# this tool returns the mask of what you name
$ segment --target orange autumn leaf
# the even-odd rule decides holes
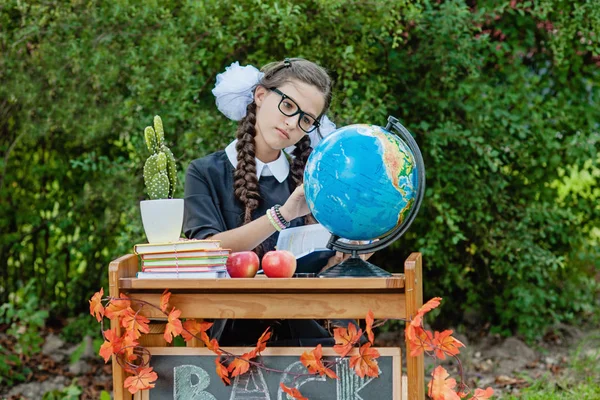
[[[459,347],[464,347],[464,344],[455,338],[450,335],[454,332],[451,330],[446,330],[442,332],[434,332],[434,337],[432,342],[434,347],[435,352],[435,356],[439,359],[444,360],[447,354],[449,356],[454,356],[460,353]]]
[[[426,351],[432,351],[434,348],[432,344],[433,336],[431,332],[426,330],[420,327],[416,327],[410,324],[406,328],[406,337],[408,341],[408,345],[409,355],[415,357],[421,354]]]
[[[89,301],[90,307],[90,315],[95,316],[98,322],[101,322],[105,312],[105,310],[102,304],[102,297],[104,293],[103,288],[101,288],[100,291],[95,293]]]
[[[323,356],[323,349],[320,344],[311,351],[309,352],[305,352],[300,356],[300,360],[302,363],[311,374],[318,374],[321,376],[326,375],[332,379],[337,379],[338,377],[333,370],[325,367],[322,360]]]
[[[374,315],[373,313],[370,309],[366,317],[366,328],[365,330],[367,334],[369,340],[373,345],[374,341],[374,334],[372,330],[372,326],[374,322]]]
[[[356,325],[350,323],[347,328],[334,328],[334,337],[336,345],[332,349],[342,357],[344,357],[351,351],[354,346],[359,340],[362,335],[362,330],[357,330]]]
[[[238,375],[241,375],[247,372],[250,368],[249,357],[246,353],[240,357],[236,357],[229,365],[227,369],[231,374],[232,378]]]
[[[179,319],[180,313],[181,315],[181,310],[177,310],[174,306],[168,316],[168,321],[166,325],[163,337],[168,343],[172,343],[172,339],[180,335],[183,329],[181,321]]]
[[[153,382],[159,379],[155,371],[154,373],[151,367],[140,369],[136,374],[127,378],[124,383],[124,387],[128,389],[131,394],[135,394],[140,390],[144,390],[154,388],[155,384]]]
[[[374,377],[379,377],[379,369],[378,364],[376,360],[380,355],[378,351],[371,347],[371,343],[368,342],[361,346],[359,351],[359,355],[352,356],[350,360],[350,367],[354,368],[355,372],[359,377],[364,378],[365,376]]]
[[[413,322],[407,324],[405,330],[405,334],[406,340],[411,341],[415,341],[417,338],[419,332],[424,330],[421,326],[422,325],[413,324]]]
[[[169,289],[165,289],[160,298],[160,307],[161,311],[166,312],[171,294],[168,290]]]
[[[435,297],[429,300],[429,301],[419,308],[417,314],[422,316],[433,309],[437,308],[440,304],[443,298],[439,297]]]
[[[287,394],[293,397],[294,399],[299,400],[308,400],[308,398],[302,396],[298,389],[294,388],[290,388],[285,385],[282,383],[280,383],[280,386],[283,391]]]
[[[429,396],[434,400],[460,400],[460,398],[454,389],[456,385],[456,380],[452,378],[447,379],[449,376],[448,372],[441,366],[435,368],[433,375],[433,379],[428,383]]]
[[[272,332],[270,332],[270,327],[268,327],[263,333],[259,339],[258,338],[257,344],[255,350],[258,354],[259,353],[264,350],[265,350],[266,346],[266,342],[271,338]]]
[[[149,333],[149,328],[148,323],[150,322],[147,318],[137,313],[129,307],[125,312],[125,316],[123,318],[121,322],[123,327],[136,339],[140,337],[142,333]]]
[[[193,320],[186,320],[183,324],[183,329],[181,333],[185,341],[189,342],[193,339],[199,337],[204,343],[208,343],[209,341],[208,335],[205,332],[214,324],[211,322],[201,322],[197,320],[191,319]]]
[[[421,354],[425,351],[432,351],[433,347],[432,343],[433,339],[433,335],[430,331],[422,329],[422,321],[423,315],[422,310],[426,310],[426,312],[438,306],[440,303],[441,298],[433,298],[422,307],[420,309],[416,316],[406,325],[405,332],[405,336],[408,342],[407,343],[410,356],[417,356]]]
[[[311,374],[318,374],[321,376],[326,375],[332,379],[336,379],[339,377],[332,370],[324,366],[322,361],[323,355],[323,349],[320,344],[310,352],[306,351],[300,356],[300,360],[302,363]]]
[[[474,394],[471,400],[486,400],[490,398],[494,393],[494,390],[490,387],[489,387],[484,390],[482,389],[476,389]]]
[[[114,329],[104,331],[104,335],[105,341],[101,346],[99,351],[99,355],[102,356],[105,362],[106,363],[112,354],[118,354],[122,347],[122,338],[119,337]]]
[[[322,348],[320,344],[316,348],[311,351],[306,351],[301,355],[300,360],[310,373],[313,374],[318,372],[322,366],[321,357],[322,359]]]
[[[220,362],[220,357],[216,357],[215,359],[216,369],[217,374],[221,379],[225,385],[230,385],[231,383],[228,372],[227,368]]]
[[[135,348],[139,343],[135,339],[135,338],[131,332],[126,332],[121,339],[121,348],[120,352],[123,352],[125,356],[128,361],[133,361],[138,357],[134,353]]]
[[[327,368],[324,366],[323,365],[320,371],[319,369],[319,374],[322,376],[324,374],[328,377],[332,379],[338,379],[338,377],[332,369]]]
[[[316,348],[309,352],[307,351],[302,354],[300,358],[301,362],[307,369],[309,373],[314,374],[318,373],[321,376],[326,375],[332,379],[336,379],[338,378],[334,371],[330,369],[325,367],[322,362],[322,347],[319,343]]]
[[[105,309],[105,316],[111,320],[115,318],[123,317],[127,314],[127,310],[131,304],[129,298],[124,294],[120,294],[120,297],[115,299],[111,299],[108,305]]]
[[[221,355],[222,353],[220,349],[219,348],[219,344],[216,339],[211,339],[210,341],[206,341],[205,344],[208,349],[214,353],[218,355]]]

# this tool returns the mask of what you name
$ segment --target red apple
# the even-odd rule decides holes
[[[296,268],[296,259],[292,252],[284,250],[279,251],[270,251],[265,254],[262,259],[262,268],[266,276],[272,278],[290,278],[294,275]]]
[[[259,259],[256,253],[252,251],[233,252],[228,258],[226,266],[228,274],[233,278],[253,278],[256,274],[259,268]]]

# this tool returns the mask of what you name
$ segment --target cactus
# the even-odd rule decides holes
[[[164,143],[164,132],[161,118],[158,115],[154,117],[154,129],[149,126],[145,128],[144,133],[146,145],[151,154],[145,163],[143,172],[145,185],[148,193],[151,199],[164,199],[173,197],[177,179],[176,174],[176,165],[174,157],[171,151]]]

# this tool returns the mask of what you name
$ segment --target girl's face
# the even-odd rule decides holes
[[[291,116],[284,115],[279,108],[285,111],[294,106],[290,101],[294,102],[305,115],[304,123],[312,118],[316,119],[322,111],[325,103],[324,95],[314,86],[296,80],[292,80],[276,88],[281,93],[259,86],[255,90],[255,100],[257,107],[256,123],[257,133],[256,138],[258,146],[261,141],[273,150],[280,150],[296,144],[306,133],[300,128],[299,123],[302,113]],[[286,96],[282,104],[282,94]]]

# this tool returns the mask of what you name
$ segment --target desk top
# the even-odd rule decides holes
[[[294,290],[301,291],[305,289],[311,290],[352,291],[368,290],[395,291],[405,288],[405,274],[395,274],[391,277],[345,278],[268,278],[260,275],[254,278],[231,278],[209,279],[174,279],[164,280],[125,278],[119,278],[119,287],[123,289],[145,289],[162,290],[166,288],[173,289],[199,289],[206,291],[238,290],[243,291],[269,291]]]

